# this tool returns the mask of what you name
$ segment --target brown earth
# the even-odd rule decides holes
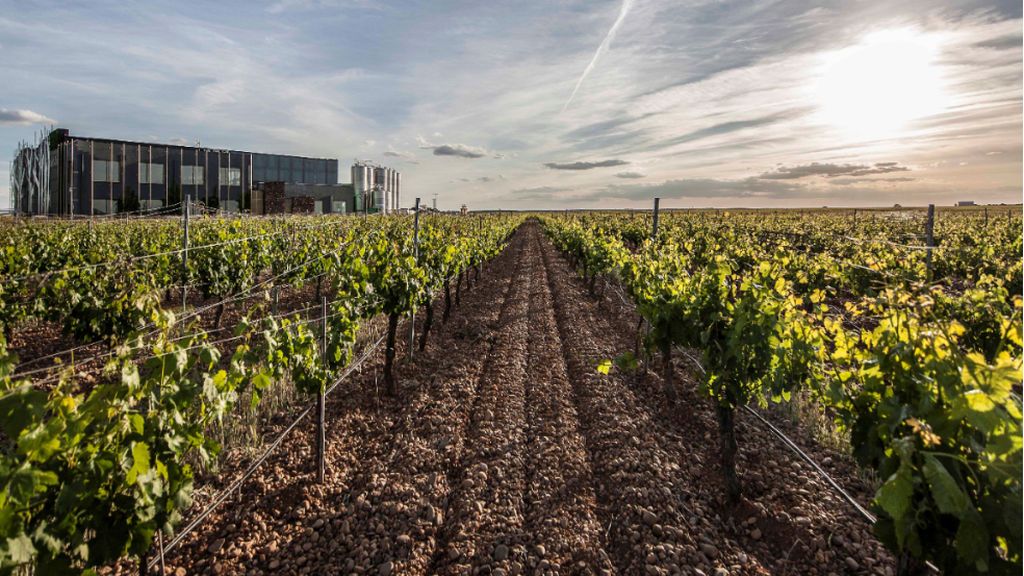
[[[738,466],[746,497],[737,507],[720,500],[716,421],[710,403],[698,393],[695,378],[680,359],[675,376],[681,400],[674,407],[665,400],[659,376],[652,371],[597,373],[597,364],[634,347],[636,313],[617,296],[592,297],[534,222],[516,232],[508,248],[490,264],[444,325],[438,319],[425,351],[398,364],[398,394],[389,399],[378,384],[382,359],[379,354],[327,399],[327,480],[320,486],[315,481],[313,424],[302,424],[235,496],[165,558],[169,574],[507,574],[894,574],[893,561],[871,534],[870,526],[808,467],[748,415],[738,414]],[[815,445],[806,431],[788,424],[795,441],[816,457],[836,463],[825,466],[863,500],[867,491],[847,459]],[[211,488],[228,485],[247,463],[230,460]]]

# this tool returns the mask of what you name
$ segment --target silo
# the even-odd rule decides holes
[[[394,190],[395,202],[395,206],[397,207],[401,205],[401,175],[398,171],[395,174],[395,186]]]
[[[365,164],[356,162],[352,167],[352,177],[354,197],[354,205],[355,211],[365,210],[372,206],[372,200],[366,196],[373,186],[373,169]]]

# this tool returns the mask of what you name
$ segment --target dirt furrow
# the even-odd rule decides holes
[[[341,495],[340,524],[329,538],[329,544],[312,573],[422,574],[426,571],[435,552],[438,532],[442,526],[455,472],[453,468],[465,448],[470,412],[477,394],[482,368],[494,353],[493,330],[498,330],[513,301],[512,287],[519,284],[520,269],[515,249],[509,251],[488,269],[497,272],[493,278],[487,273],[480,284],[463,297],[463,308],[457,309],[450,321],[430,341],[425,352],[415,357],[415,363],[402,364],[397,374],[402,394],[393,407],[397,413],[391,427],[379,435],[373,450],[364,456],[362,468],[349,491]]]
[[[662,447],[658,437],[660,432],[650,420],[619,377],[599,374],[596,369],[599,361],[615,356],[616,349],[598,336],[588,309],[590,303],[585,295],[579,293],[564,265],[556,266],[556,254],[545,239],[542,250],[555,306],[556,318],[574,391],[582,429],[593,468],[601,523],[606,531],[607,547],[617,570],[624,574],[670,574],[693,573],[693,567],[712,572],[717,550],[699,545],[692,533],[697,520],[688,506],[686,487],[680,484],[680,465]]]
[[[579,425],[556,322],[546,269],[541,258],[536,258],[532,272],[535,276],[529,299],[529,358],[526,389],[527,481],[525,533],[531,536],[524,561],[533,573],[613,574],[614,568],[604,548],[602,528],[597,519],[597,505],[589,459]],[[535,226],[527,229],[528,247],[539,255],[541,237]]]
[[[537,258],[526,243],[521,232],[516,238],[517,267],[523,268],[510,292],[510,305],[500,319],[493,352],[484,369],[478,390],[478,399],[473,409],[465,451],[458,466],[461,472],[445,514],[446,521],[432,571],[439,574],[465,574],[472,571],[503,569],[507,574],[522,556],[524,534],[522,532],[523,494],[525,490],[525,472],[523,464],[524,440],[524,382],[526,374],[528,321],[527,313],[533,266]]]

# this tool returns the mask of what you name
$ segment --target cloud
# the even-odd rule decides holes
[[[549,200],[563,193],[572,191],[571,189],[562,187],[540,186],[542,187],[523,188],[510,191],[506,196],[509,198],[531,200]]]
[[[397,150],[390,148],[382,153],[383,156],[396,158],[410,162],[415,163],[415,155],[411,153]]]
[[[559,163],[551,162],[543,164],[549,168],[559,170],[588,170],[598,168],[620,166],[629,164],[629,162],[619,159],[610,159],[594,162],[584,161],[580,161],[569,163]]]
[[[638,179],[646,177],[646,174],[640,172],[634,171],[626,171],[615,174],[616,177],[624,179]]]
[[[56,120],[50,118],[34,111],[22,109],[12,109],[0,108],[0,125],[8,124],[17,125],[44,124],[57,124]]]
[[[909,167],[901,166],[896,162],[882,162],[876,163],[872,166],[855,164],[813,163],[788,167],[783,166],[773,171],[761,174],[759,178],[765,180],[786,180],[797,179],[814,176],[823,176],[827,178],[832,178],[838,176],[850,176],[854,177],[895,172],[902,172],[909,171]]]
[[[915,178],[905,177],[872,178],[856,178],[839,177],[827,180],[831,184],[845,186],[864,183],[875,182],[897,183],[904,182],[910,182],[915,181]]]
[[[487,156],[488,152],[481,148],[459,144],[444,144],[435,146],[424,146],[425,149],[432,149],[434,156],[452,156],[472,159],[481,158]]]
[[[623,0],[619,14],[603,40],[599,46],[578,80],[571,94],[565,103],[562,110],[564,112],[572,101],[586,77],[591,73],[601,55],[607,52],[618,30],[628,13],[633,3],[633,0]]]
[[[745,198],[756,197],[789,198],[806,195],[809,190],[805,185],[798,183],[767,181],[756,178],[746,178],[737,180],[706,178],[691,178],[670,180],[655,184],[634,184],[612,185],[589,194],[587,198],[592,200],[609,198],[633,200],[645,200],[657,197],[664,199],[699,198]]]

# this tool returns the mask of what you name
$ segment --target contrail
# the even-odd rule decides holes
[[[582,83],[594,68],[598,60],[608,49],[618,30],[628,13],[632,5],[634,0],[623,0],[620,12],[604,39],[597,49],[593,57],[583,72],[576,84],[569,98],[563,107],[563,113],[574,98]]]

